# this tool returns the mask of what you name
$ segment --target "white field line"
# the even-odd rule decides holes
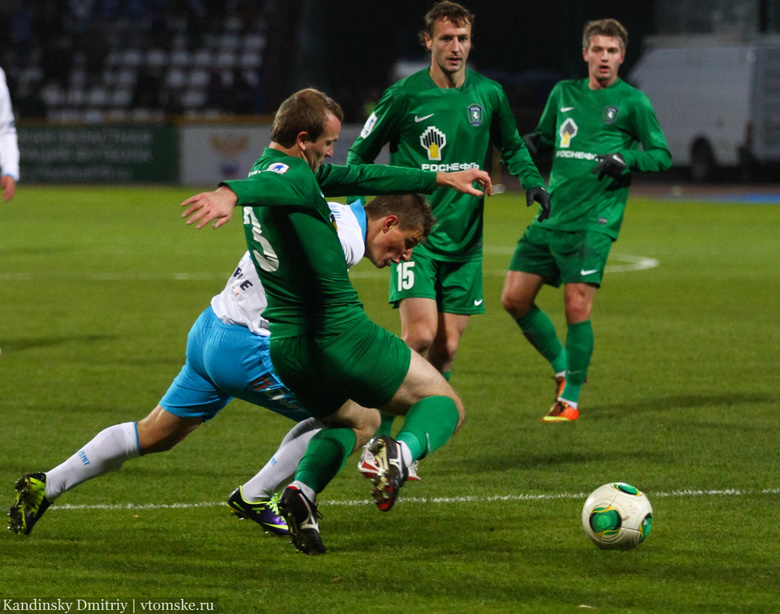
[[[571,499],[585,499],[589,493],[561,493],[559,494],[525,494],[493,495],[485,497],[476,496],[423,498],[419,497],[400,497],[397,503],[416,504],[449,504],[502,501],[533,501]],[[177,509],[187,509],[226,506],[226,501],[212,502],[160,504],[81,504],[75,505],[69,504],[59,505],[55,503],[50,509],[56,510],[132,510]],[[739,489],[703,490],[690,489],[662,492],[645,493],[652,499],[660,498],[721,497],[772,495],[780,494],[780,488],[752,490]],[[325,506],[343,506],[352,507],[374,504],[371,500],[330,501],[323,498],[319,504]]]

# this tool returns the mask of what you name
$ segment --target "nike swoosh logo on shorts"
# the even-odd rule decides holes
[[[583,277],[584,276],[590,275],[598,272],[598,269],[588,270],[584,270],[584,269],[580,271],[580,273]]]
[[[478,306],[482,304],[484,299],[478,299],[480,300],[475,300],[474,303],[475,306]]]
[[[430,114],[422,117],[419,117],[415,116],[414,120],[417,124],[418,123],[433,116],[435,114],[433,113]]]

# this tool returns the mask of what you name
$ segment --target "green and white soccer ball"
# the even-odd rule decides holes
[[[626,483],[614,482],[599,487],[587,498],[582,511],[582,523],[585,532],[595,545],[603,549],[630,550],[646,540],[651,531],[653,511],[649,499],[638,489]]]

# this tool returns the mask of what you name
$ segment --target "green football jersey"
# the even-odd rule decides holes
[[[222,182],[237,194],[239,206],[243,206],[243,218],[246,241],[267,295],[268,305],[263,313],[273,337],[289,337],[303,334],[322,335],[342,327],[353,318],[365,316],[356,292],[350,282],[343,250],[337,235],[335,219],[324,197],[364,191],[371,193],[430,193],[436,185],[436,173],[382,166],[347,166],[323,165],[315,176],[305,160],[292,157],[278,150],[267,148],[254,165],[247,179]]]
[[[438,88],[426,69],[399,81],[387,89],[350,150],[347,164],[368,164],[373,162],[385,144],[390,143],[390,164],[404,167],[445,172],[484,167],[489,151],[490,140],[501,150],[503,161],[526,189],[545,185],[519,134],[505,93],[499,83],[467,69],[464,85],[457,89]],[[430,252],[435,258],[447,261],[467,261],[480,259],[482,253],[483,211],[484,199],[440,188],[428,199],[438,222],[429,238],[415,250]]]
[[[537,128],[542,138],[542,149],[552,147],[553,159],[549,183],[551,202],[551,218],[541,223],[546,227],[569,231],[593,230],[604,232],[616,240],[621,226],[631,180],[630,170],[661,171],[671,167],[671,155],[648,96],[619,79],[609,87],[601,90],[590,90],[587,79],[560,81],[552,90]],[[600,178],[592,172],[598,162],[596,156],[620,152],[629,169],[617,178],[606,176]]]

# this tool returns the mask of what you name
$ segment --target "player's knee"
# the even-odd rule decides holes
[[[575,324],[586,321],[590,319],[593,303],[595,296],[595,288],[586,284],[570,284],[565,286],[564,298],[566,319],[569,324]]]
[[[519,318],[526,314],[531,308],[533,304],[533,300],[529,300],[517,294],[505,290],[501,297],[502,305],[509,315],[515,319]]]
[[[436,331],[421,327],[415,327],[407,330],[402,333],[402,340],[413,350],[421,354],[426,354],[431,347],[435,337],[435,332]]]
[[[459,335],[451,335],[439,343],[435,343],[435,345],[439,346],[439,351],[451,361],[453,361],[457,353],[461,336]]]
[[[457,351],[457,342],[453,343],[445,342],[434,342],[431,346],[428,352],[427,357],[428,361],[441,373],[451,370]]]
[[[588,320],[590,318],[591,304],[585,300],[574,297],[574,298],[566,301],[565,310],[566,321],[571,324],[574,324]]]

